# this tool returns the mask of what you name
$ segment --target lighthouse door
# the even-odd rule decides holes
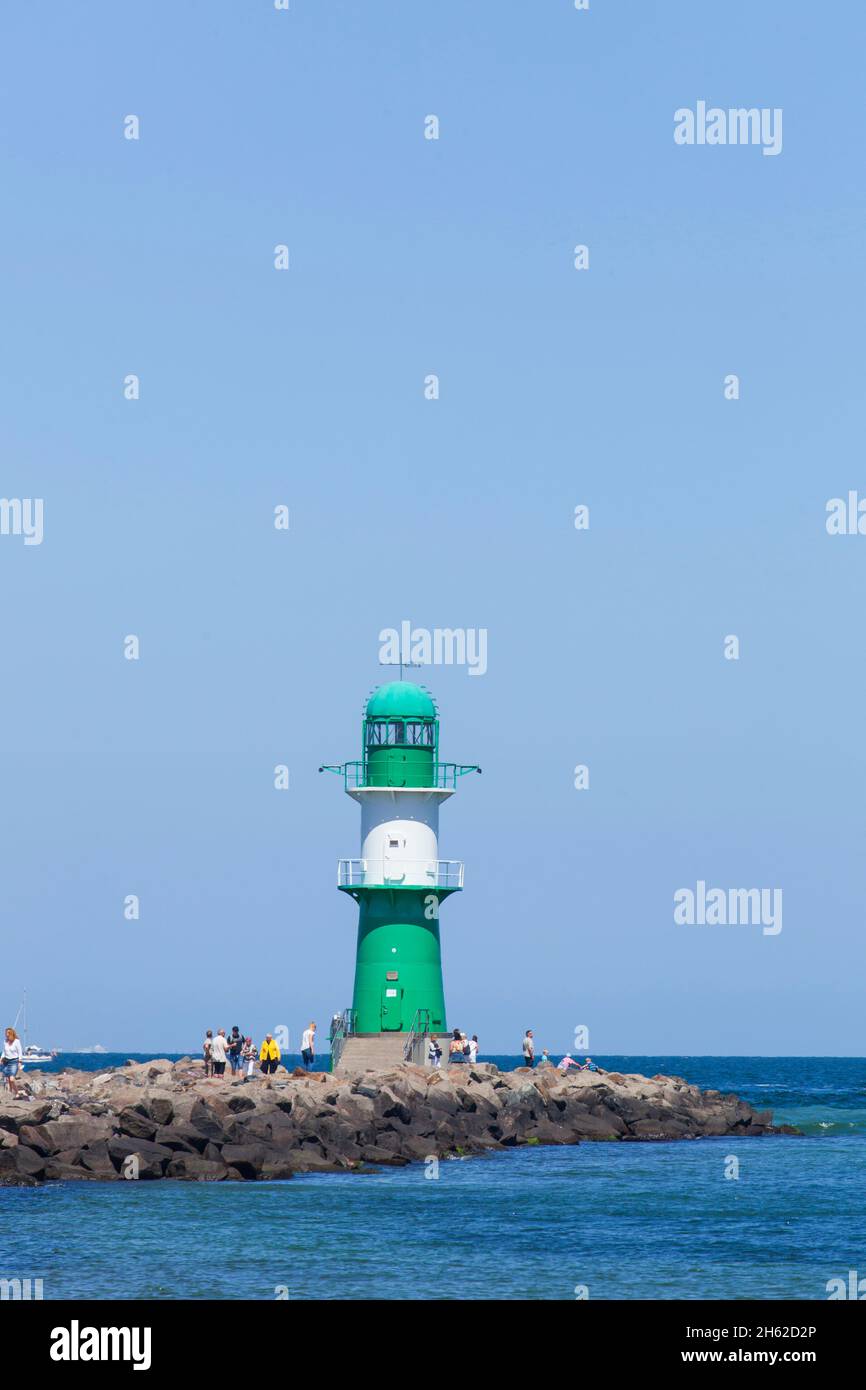
[[[381,1009],[381,1026],[383,1031],[401,1030],[402,1025],[402,1001],[403,991],[399,986],[387,984],[382,986]]]
[[[387,771],[387,786],[402,787],[407,784],[407,760],[405,752],[398,749],[389,749]]]
[[[383,877],[385,882],[392,883],[399,883],[405,880],[406,873],[405,861],[402,857],[406,843],[405,838],[391,835],[387,839],[383,862]]]

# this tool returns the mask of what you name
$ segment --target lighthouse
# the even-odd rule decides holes
[[[323,769],[342,776],[346,793],[361,806],[360,856],[338,862],[337,887],[360,906],[352,1008],[332,1022],[332,1058],[344,1050],[350,1038],[360,1060],[392,1059],[400,1053],[409,1057],[413,1042],[447,1031],[440,942],[440,908],[445,899],[463,888],[464,863],[439,858],[439,813],[441,804],[454,794],[461,776],[481,770],[476,766],[439,761],[439,714],[433,698],[425,688],[403,680],[379,686],[369,698],[363,715],[361,759]]]

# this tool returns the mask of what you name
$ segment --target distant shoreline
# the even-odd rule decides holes
[[[701,1061],[716,1061],[730,1059],[741,1059],[775,1061],[815,1061],[826,1060],[866,1062],[866,1054],[824,1053],[784,1053],[724,1052],[713,1053],[691,1052],[634,1052],[611,1054],[599,1052],[591,1055],[606,1062],[645,1058],[650,1059],[662,1058]],[[195,1057],[200,1056],[200,1049],[147,1051],[112,1048],[97,1051],[93,1049],[56,1048],[57,1056],[119,1057],[140,1060],[152,1060],[163,1058],[178,1060],[186,1056]],[[479,1055],[480,1059],[507,1059],[522,1060],[519,1053],[490,1051]],[[322,1047],[317,1055],[330,1057],[330,1050]],[[554,1048],[550,1056],[561,1057],[563,1053]],[[299,1051],[286,1053],[290,1057],[301,1057]],[[572,1055],[582,1055],[581,1049],[571,1049]]]

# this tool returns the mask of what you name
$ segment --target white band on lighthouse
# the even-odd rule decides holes
[[[439,803],[452,793],[444,789],[426,788],[416,789],[366,788],[349,790],[349,795],[360,803],[362,807],[360,861],[341,861],[341,872],[348,881],[367,886],[388,884],[407,887],[425,887],[438,885],[462,886],[463,865],[456,861],[440,862],[438,854]]]

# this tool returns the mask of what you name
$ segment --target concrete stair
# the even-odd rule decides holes
[[[346,1038],[338,1064],[335,1070],[336,1074],[365,1071],[384,1071],[403,1063],[403,1050],[406,1040],[406,1034],[394,1032],[371,1035],[356,1035]]]

